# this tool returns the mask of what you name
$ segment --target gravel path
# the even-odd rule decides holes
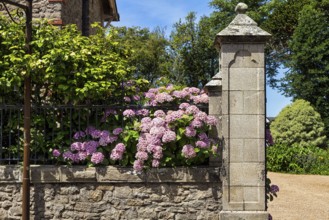
[[[329,176],[307,175],[298,175],[275,173],[268,172],[268,177],[271,179],[272,183],[278,185],[280,189],[278,197],[268,204],[268,211],[272,216],[274,220],[329,220]]]

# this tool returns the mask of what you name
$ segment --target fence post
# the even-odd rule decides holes
[[[216,35],[216,43],[220,50],[222,78],[222,120],[223,162],[222,170],[221,174],[223,187],[223,208],[220,214],[220,220],[233,219],[256,220],[263,220],[268,219],[268,214],[266,210],[265,189],[265,79],[265,64],[264,47],[266,42],[269,38],[270,34],[259,28],[255,22],[245,14],[248,7],[245,3],[239,3],[236,7],[237,15],[229,26]]]

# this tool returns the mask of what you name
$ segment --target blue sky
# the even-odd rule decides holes
[[[120,16],[120,22],[113,22],[112,24],[116,26],[126,26],[130,27],[135,26],[146,27],[153,31],[158,26],[165,29],[166,33],[170,33],[173,24],[181,19],[184,19],[188,12],[192,11],[196,12],[198,17],[204,15],[208,16],[214,10],[208,6],[209,0],[136,0],[117,0],[117,5]],[[279,94],[278,91],[272,89],[267,86],[267,116],[275,116],[279,113],[281,109],[290,103],[290,98],[287,98]]]

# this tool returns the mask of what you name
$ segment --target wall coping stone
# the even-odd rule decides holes
[[[72,166],[35,165],[30,166],[31,183],[75,183],[79,182],[84,183],[84,182],[115,183],[181,183],[220,183],[220,172],[218,167],[187,167],[165,168],[154,168],[138,174],[134,172],[133,168],[116,167],[116,166],[98,167]],[[0,165],[0,183],[22,183],[22,166],[14,165]]]

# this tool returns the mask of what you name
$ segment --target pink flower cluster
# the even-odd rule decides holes
[[[209,101],[209,97],[204,91],[194,87],[187,87],[181,90],[174,90],[174,88],[172,85],[166,86],[168,87],[153,88],[144,94],[146,98],[150,99],[147,103],[147,105],[153,106],[157,106],[162,104],[165,103],[169,103],[174,101],[183,102],[191,102],[195,104],[199,104],[208,103]]]
[[[86,160],[90,160],[94,164],[98,164],[102,163],[105,157],[103,153],[98,151],[102,147],[104,147],[114,143],[118,140],[119,136],[123,131],[121,127],[114,129],[112,133],[106,130],[99,130],[89,125],[85,131],[79,131],[75,133],[73,137],[76,141],[71,144],[70,149],[62,153],[57,149],[53,149],[53,156],[58,157],[62,156],[64,160],[74,163],[84,162]],[[116,160],[121,159],[123,154],[125,151],[125,145],[118,143],[112,151],[110,157],[111,159]]]
[[[79,131],[75,133],[73,137],[76,141],[71,144],[70,148],[62,153],[57,149],[53,149],[53,156],[57,158],[61,157],[66,161],[77,163],[88,161],[94,164],[104,164],[108,163],[109,159],[115,164],[128,159],[129,163],[134,161],[133,166],[138,173],[146,167],[158,167],[164,164],[169,155],[179,154],[178,158],[185,158],[186,161],[191,161],[205,152],[217,152],[218,145],[215,141],[208,137],[207,132],[211,126],[216,126],[217,122],[216,117],[208,115],[199,108],[196,104],[208,103],[208,96],[200,89],[193,87],[188,87],[181,90],[175,90],[171,84],[170,86],[150,89],[145,95],[146,101],[146,106],[158,106],[162,104],[173,103],[179,107],[177,110],[168,110],[170,111],[141,109],[137,110],[133,109],[127,109],[122,112],[125,124],[124,128],[118,127],[112,130],[100,130],[90,126],[84,131]],[[113,122],[107,118],[117,116],[119,111],[107,108],[101,121],[108,127],[110,127],[104,123]],[[135,101],[139,101],[141,97],[137,96],[125,97],[125,102]],[[122,125],[122,121],[117,121]],[[113,123],[109,126],[113,127]]]
[[[186,103],[182,103],[179,110],[175,111],[168,111],[166,114],[163,110],[158,110],[154,112],[153,116],[142,118],[140,126],[141,134],[138,141],[137,147],[136,160],[134,164],[134,169],[137,171],[141,171],[147,162],[151,162],[151,167],[158,167],[163,156],[163,152],[166,148],[166,144],[177,141],[177,131],[183,126],[185,126],[184,133],[186,139],[188,140],[189,144],[183,146],[181,153],[186,159],[193,158],[197,155],[195,149],[195,148],[208,149],[213,141],[208,138],[207,134],[203,132],[202,128],[215,125],[217,124],[217,120],[213,116],[209,116],[200,110],[197,106]]]

